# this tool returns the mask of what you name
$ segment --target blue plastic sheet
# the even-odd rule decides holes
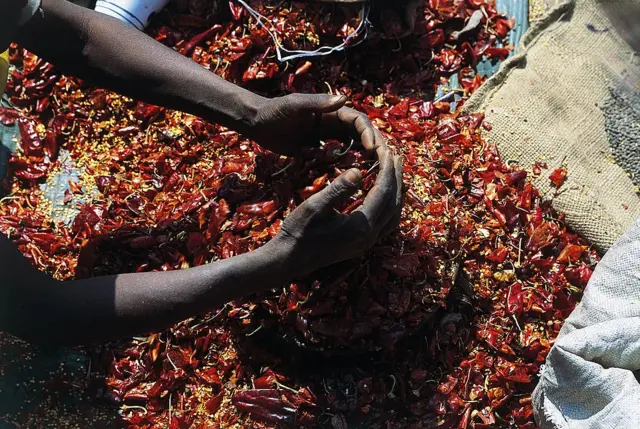
[[[528,28],[529,24],[528,19],[528,0],[497,0],[496,3],[498,11],[510,17],[515,17],[515,25],[508,37],[508,44],[513,45],[514,49],[510,54],[510,56],[516,52],[518,43]],[[446,96],[452,91],[456,92],[461,89],[459,85],[457,73],[451,76],[448,84],[440,86],[434,97],[434,101],[440,99]],[[497,60],[487,60],[485,59],[478,64],[477,71],[480,75],[489,77],[498,71],[501,62]],[[447,100],[452,101],[451,110],[455,110],[456,102],[460,100],[461,96],[456,94]]]

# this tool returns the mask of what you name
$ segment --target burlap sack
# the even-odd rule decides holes
[[[556,209],[566,212],[568,224],[602,251],[606,251],[640,214],[640,200],[634,180],[640,178],[640,99],[636,86],[640,79],[640,60],[619,32],[619,23],[614,23],[604,11],[601,3],[594,0],[564,0],[550,10],[546,16],[534,23],[522,39],[516,55],[505,62],[500,69],[465,105],[465,111],[484,111],[493,128],[487,135],[488,140],[497,144],[504,159],[515,159],[522,167],[530,168],[536,160],[546,161],[549,167],[535,182],[541,191],[553,199]],[[555,198],[547,175],[564,162],[569,172],[567,182]],[[607,7],[621,5],[623,1],[610,0],[605,2]]]

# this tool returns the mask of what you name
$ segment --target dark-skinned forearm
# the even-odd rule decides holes
[[[63,282],[56,281],[30,267],[35,273],[20,276],[19,284],[9,285],[14,291],[9,298],[3,311],[5,316],[0,328],[35,343],[74,344],[101,341],[163,329],[179,321],[218,307],[229,301],[270,288],[279,286],[287,280],[287,270],[283,262],[287,258],[276,245],[268,245],[255,251],[203,266],[180,271],[126,274]]]
[[[64,73],[76,76],[94,84],[142,101],[193,114],[238,130],[244,129],[253,118],[257,105],[262,98],[222,79],[213,73],[135,29],[110,17],[75,5],[65,0],[42,0],[43,16],[36,16],[20,30],[16,42],[55,65]]]

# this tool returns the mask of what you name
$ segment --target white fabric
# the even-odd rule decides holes
[[[541,373],[541,379],[535,391],[533,400],[537,423],[543,429],[640,429],[640,384],[637,379],[640,368],[640,218],[613,246],[598,265],[586,290],[582,302],[566,321]]]
[[[95,11],[108,15],[133,26],[141,31],[147,26],[152,16],[162,10],[167,4],[169,0],[97,0],[95,7]]]

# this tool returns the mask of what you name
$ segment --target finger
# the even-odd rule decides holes
[[[398,185],[397,187],[395,212],[391,219],[382,229],[379,235],[380,238],[387,236],[397,228],[401,219],[403,195],[403,173],[402,156],[396,156],[394,160],[396,179]]]
[[[342,116],[343,126],[347,126],[359,136],[363,147],[367,150],[371,151],[375,150],[380,146],[386,146],[386,142],[378,130],[374,128],[367,116],[363,113],[358,112],[352,109],[341,109],[338,113],[338,117]]]
[[[332,213],[336,205],[347,200],[351,196],[360,189],[362,178],[360,171],[356,168],[352,168],[339,176],[325,189],[312,196],[303,203],[301,207],[306,206],[303,213],[311,220]]]
[[[374,137],[374,144],[372,149],[376,150],[380,147],[388,147],[386,140],[384,138],[378,129],[374,128],[373,127]]]
[[[364,148],[369,151],[375,150],[379,145],[387,145],[381,134],[375,129],[366,115],[353,109],[344,107],[333,113],[323,115],[323,134],[327,135],[339,133],[345,133],[350,137],[358,139]]]
[[[376,142],[375,130],[368,118],[365,114],[349,108],[343,108],[338,111],[336,117],[339,126],[344,129],[353,137],[359,138],[362,145],[366,150],[374,150]]]
[[[403,159],[401,155],[394,155],[394,163],[396,178],[397,187],[396,200],[396,209],[401,210],[402,206],[403,190]]]
[[[291,94],[282,99],[287,103],[286,107],[295,112],[316,113],[320,114],[334,112],[343,107],[348,99],[342,95],[335,96],[326,94]]]
[[[378,231],[386,224],[393,215],[396,204],[395,203],[397,191],[397,187],[395,169],[393,156],[389,149],[385,146],[380,146],[376,150],[380,164],[380,170],[375,185],[369,192],[364,201],[362,206],[357,210],[363,213],[368,220],[371,228]]]

